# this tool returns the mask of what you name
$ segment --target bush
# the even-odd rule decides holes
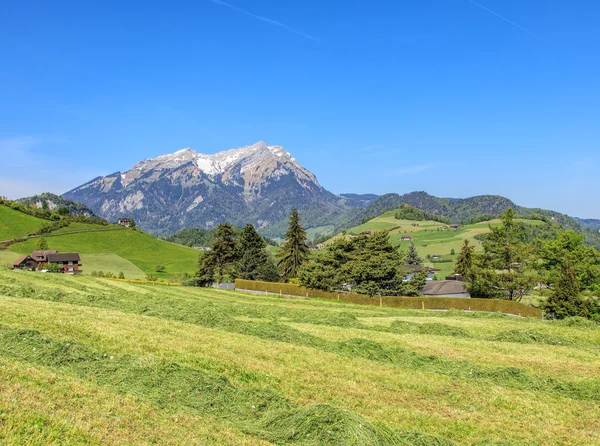
[[[94,271],[91,272],[91,276],[95,277],[98,276],[98,272],[94,270]]]
[[[124,273],[123,272],[119,272],[118,278],[121,279],[125,279]]]
[[[104,274],[104,272],[102,271],[98,271],[97,276],[98,277],[105,277]]]
[[[166,268],[165,267],[164,265],[160,264],[159,264],[155,266],[155,271],[158,272],[164,272]]]

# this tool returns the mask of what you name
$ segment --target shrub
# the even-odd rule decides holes
[[[119,272],[118,278],[121,279],[125,279],[125,276],[123,272]]]
[[[97,276],[98,277],[105,277],[104,274],[104,272],[102,271],[98,271]]]
[[[159,264],[155,266],[155,271],[158,272],[164,272],[166,268],[165,267],[164,265],[160,264]]]
[[[91,272],[91,276],[96,277],[94,276],[98,276],[98,272],[94,270]]]

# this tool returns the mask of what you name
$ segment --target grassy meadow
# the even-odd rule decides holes
[[[14,210],[4,205],[0,205],[0,241],[9,240],[18,237],[26,236],[39,230],[43,225],[49,222]]]
[[[481,244],[474,236],[489,232],[489,226],[498,226],[502,223],[498,220],[463,226],[457,231],[452,230],[442,231],[441,228],[448,225],[433,221],[397,220],[394,215],[396,211],[389,211],[359,226],[350,229],[345,232],[358,234],[367,231],[379,231],[386,230],[390,232],[391,243],[406,252],[412,241],[402,241],[401,238],[406,235],[412,237],[420,255],[424,260],[426,265],[439,269],[438,278],[442,279],[446,276],[452,274],[456,257],[459,253],[465,239],[468,239],[478,252],[481,248]],[[427,255],[440,255],[442,260],[450,260],[450,262],[438,263],[426,262]],[[529,224],[543,224],[543,222],[520,219],[516,220]],[[455,256],[450,255],[454,248]],[[412,226],[416,223],[420,226]]]
[[[496,315],[414,311],[358,306],[325,301],[257,296],[219,290],[131,284],[92,278],[0,270],[0,444],[159,444],[445,445],[600,444],[600,327],[584,320],[553,322]]]

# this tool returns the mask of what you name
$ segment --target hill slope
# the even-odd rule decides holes
[[[94,225],[88,225],[87,232],[80,232],[69,234],[56,233],[46,237],[50,249],[67,252],[75,251],[84,255],[93,254],[115,254],[129,261],[146,274],[152,274],[162,278],[167,278],[173,274],[194,273],[197,267],[198,251],[194,249],[160,240],[148,234],[138,231],[119,228],[115,230],[106,230],[106,228],[95,231]],[[13,244],[9,249],[14,252],[24,254],[30,253],[35,247],[37,239],[33,238],[24,242]],[[106,272],[108,268],[101,268],[97,263],[89,265],[83,264],[82,268],[87,274],[93,269],[102,269]],[[163,273],[154,272],[157,264],[165,265],[166,269]],[[117,274],[120,270],[116,264],[111,271]],[[75,230],[84,231],[83,225],[79,224]],[[94,259],[96,263],[102,259]]]
[[[65,444],[262,444],[343,445],[432,444],[592,444],[600,442],[598,428],[600,392],[597,371],[600,366],[600,328],[518,318],[363,307],[309,300],[271,298],[207,289],[132,285],[88,278],[0,271],[0,383],[2,411],[1,444],[51,443],[58,438]]]
[[[12,209],[4,205],[0,205],[0,241],[12,239],[18,237],[22,237],[35,232],[48,223],[48,221],[34,217]]]

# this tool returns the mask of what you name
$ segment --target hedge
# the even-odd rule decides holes
[[[277,294],[315,298],[331,299],[353,304],[381,306],[397,308],[438,310],[456,309],[461,310],[499,312],[527,317],[542,318],[542,313],[540,309],[522,304],[515,301],[472,298],[451,298],[422,296],[416,297],[372,296],[344,293],[336,293],[313,289],[293,284],[252,281],[235,279],[235,289],[257,291]]]

